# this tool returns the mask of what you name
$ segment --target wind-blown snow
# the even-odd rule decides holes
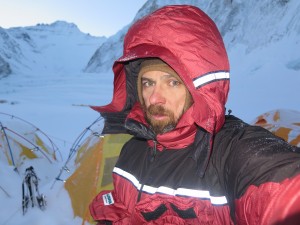
[[[113,76],[111,68],[113,61],[122,54],[122,41],[129,25],[125,27],[115,35],[108,38],[91,36],[83,33],[74,25],[59,21],[53,24],[40,24],[36,26],[5,29],[0,28],[0,111],[20,117],[32,123],[45,132],[59,147],[64,160],[56,162],[53,166],[53,174],[48,175],[49,182],[41,181],[41,192],[46,195],[48,204],[46,211],[41,211],[37,208],[29,209],[24,217],[21,211],[21,187],[24,171],[20,171],[19,175],[0,157],[0,225],[46,224],[53,225],[68,225],[81,224],[80,218],[74,218],[69,197],[62,184],[58,181],[51,190],[52,184],[69,152],[71,145],[83,130],[98,117],[98,113],[90,109],[87,105],[105,105],[111,101]],[[255,1],[228,0],[220,1],[212,0],[208,1],[188,0],[151,0],[146,3],[136,15],[134,21],[163,5],[170,4],[192,4],[200,7],[215,20],[224,38],[231,64],[231,90],[228,101],[227,108],[232,110],[234,114],[249,122],[253,121],[259,114],[275,109],[288,109],[300,111],[300,45],[300,2],[296,0],[277,0]],[[44,179],[45,168],[37,164],[36,172]]]

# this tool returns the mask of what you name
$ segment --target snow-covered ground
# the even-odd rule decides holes
[[[89,108],[87,105],[96,105],[109,102],[111,98],[112,82],[112,78],[106,74],[79,74],[60,75],[54,74],[43,74],[32,79],[29,77],[14,75],[0,81],[1,85],[1,99],[5,99],[8,102],[0,104],[0,112],[14,115],[31,123],[45,133],[57,146],[62,156],[57,152],[58,161],[50,164],[45,160],[31,160],[27,161],[27,165],[22,165],[19,169],[19,174],[13,171],[14,167],[8,165],[5,158],[0,158],[0,163],[1,167],[0,174],[1,179],[0,188],[5,189],[0,191],[0,225],[22,225],[26,224],[37,225],[45,224],[52,225],[68,225],[81,224],[82,220],[79,218],[73,218],[73,213],[70,199],[67,192],[64,188],[64,183],[59,181],[51,188],[56,177],[67,158],[72,145],[79,134],[95,120],[99,117],[98,113]],[[21,186],[25,173],[25,169],[32,164],[40,180],[39,188],[41,193],[45,194],[47,201],[47,206],[45,211],[36,208],[30,208],[23,217],[21,204],[22,200],[22,191]],[[4,125],[12,118],[0,114],[0,120]],[[15,123],[25,124],[20,121],[15,120]],[[63,176],[66,178],[68,174],[64,172]]]

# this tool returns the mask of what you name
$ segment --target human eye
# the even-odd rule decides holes
[[[171,79],[169,82],[169,85],[173,87],[176,87],[180,85],[181,83],[181,82],[175,79]]]
[[[154,82],[150,80],[146,79],[142,79],[142,86],[144,87],[148,87],[152,86]]]

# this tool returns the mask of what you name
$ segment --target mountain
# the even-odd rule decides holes
[[[0,72],[1,76],[6,76],[10,74],[11,74],[12,71],[11,70],[9,63],[7,63],[0,55]]]
[[[298,44],[300,32],[300,15],[298,12],[300,6],[299,2],[292,0],[281,0],[251,1],[229,0],[220,1],[217,5],[215,1],[197,1],[185,0],[181,1],[165,0],[153,0],[146,3],[138,12],[133,22],[153,11],[165,5],[176,4],[189,4],[197,6],[207,13],[217,24],[224,39],[228,51],[236,47],[236,45],[241,44],[246,48],[247,54],[258,48],[262,47],[266,47],[272,43],[276,43],[281,41],[287,36],[295,36],[294,44]],[[130,26],[127,26],[109,39],[96,51],[87,66],[86,71],[107,71],[107,67],[111,67],[114,60],[121,56],[122,42],[125,34]],[[290,62],[292,69],[299,69],[299,62],[295,63]],[[108,49],[112,58],[104,57],[107,53]]]
[[[79,71],[83,69],[94,52],[106,39],[105,37],[95,37],[81,32],[75,24],[62,21],[57,21],[51,24],[37,24],[36,26],[24,27],[19,27],[7,29],[0,28],[0,78],[13,73],[21,73],[25,74],[27,73],[46,72]]]

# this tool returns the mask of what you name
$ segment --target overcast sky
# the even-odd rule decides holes
[[[19,26],[30,26],[35,25],[38,23],[51,23],[57,20],[63,20],[69,22],[75,23],[82,32],[97,36],[111,36],[130,23],[134,18],[136,14],[146,1],[147,0],[0,0],[0,27],[7,28]]]

